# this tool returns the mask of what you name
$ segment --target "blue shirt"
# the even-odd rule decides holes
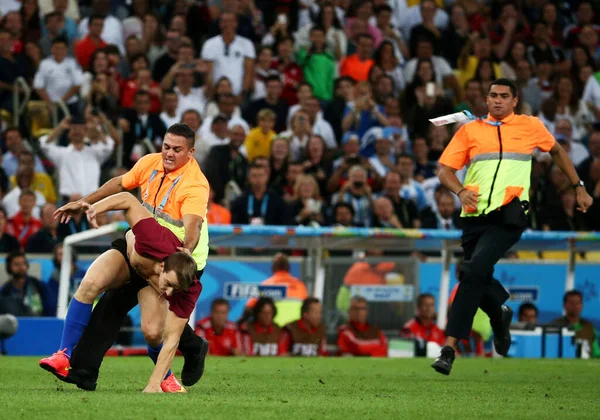
[[[3,156],[3,160],[2,165],[8,177],[16,174],[18,165],[18,156],[15,156],[11,151],[7,151]],[[36,172],[47,173],[39,157],[35,155],[35,167],[34,171]]]
[[[359,138],[362,138],[365,133],[371,128],[376,126],[380,126],[380,124],[376,117],[373,116],[371,110],[366,111],[362,111],[360,115],[360,120],[358,126],[355,123],[351,130],[357,134]],[[344,117],[346,117],[349,113],[355,110],[349,105],[347,105],[344,112]],[[381,113],[385,115],[384,107],[380,105],[376,105]]]

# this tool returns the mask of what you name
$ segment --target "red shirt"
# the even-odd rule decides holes
[[[107,45],[102,39],[97,43],[94,41],[87,35],[85,38],[77,42],[74,47],[74,54],[78,62],[83,69],[83,70],[87,70],[89,67],[92,54],[98,49],[106,47]]]
[[[137,82],[135,80],[129,79],[124,82],[121,86],[121,106],[124,108],[132,108],[134,104],[135,95],[139,89]],[[159,114],[162,110],[161,102],[159,97],[151,91],[148,91],[150,97],[151,103],[150,108],[150,112]],[[152,81],[150,88],[154,89],[155,88],[159,87],[159,83]]]
[[[211,355],[222,356],[230,356],[234,355],[234,350],[239,350],[241,353],[241,341],[240,334],[235,323],[231,322],[227,322],[219,333],[214,330],[210,316],[197,321],[195,330],[196,334],[207,339],[209,342],[209,352]]]
[[[290,106],[294,105],[298,103],[297,92],[297,86],[303,79],[303,70],[298,64],[294,63],[283,64],[276,57],[271,64],[271,68],[278,71],[282,75],[283,81],[283,88],[281,96],[284,101]]]
[[[182,243],[176,235],[167,228],[161,225],[153,218],[147,218],[141,220],[133,226],[132,230],[135,236],[135,251],[143,257],[162,261],[172,254],[178,252],[177,248],[182,246]],[[202,285],[197,278],[187,291],[174,292],[171,296],[164,296],[169,303],[169,310],[179,317],[185,319],[189,318],[195,307],[198,299],[202,290]]]
[[[297,344],[301,346],[306,343],[293,343],[292,335],[288,329],[284,327],[279,343],[279,347],[282,353],[287,353],[290,355],[305,355],[300,352],[294,352],[294,344]],[[326,338],[327,337],[323,336],[318,338],[318,345],[317,354],[320,356],[328,356]],[[319,327],[313,328],[305,324],[301,318],[298,322],[298,327],[302,330],[316,337],[318,336],[319,331]],[[314,355],[314,349],[313,352],[311,355]]]
[[[285,354],[285,350],[279,345],[281,338],[281,334],[277,337],[275,337],[276,333],[276,327],[272,324],[267,327],[262,327],[257,321],[252,325],[255,332],[268,337],[269,336],[273,337],[272,341],[267,340],[263,343],[255,343],[263,349],[259,350],[255,349],[251,334],[247,331],[243,331],[241,336],[242,340],[242,346],[244,355],[249,356],[261,355],[262,356],[276,356]]]
[[[28,222],[26,222],[21,212],[18,212],[16,215],[9,219],[5,229],[6,229],[6,233],[10,234],[16,238],[19,242],[22,250],[24,248],[27,241],[32,235],[36,233],[42,228],[42,224],[40,220],[32,217],[30,217]]]
[[[349,354],[357,356],[387,357],[388,344],[387,339],[381,330],[367,323],[363,324],[359,324],[351,321],[349,324],[340,326],[338,333],[338,343],[339,351],[343,354]]]
[[[433,322],[428,328],[422,324],[419,319],[415,317],[405,323],[400,333],[401,336],[405,338],[419,338],[424,340],[427,342],[434,342],[442,346],[444,345],[445,336],[443,331]]]

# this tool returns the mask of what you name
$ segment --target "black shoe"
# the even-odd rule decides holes
[[[494,346],[497,353],[503,356],[507,356],[509,350],[511,345],[511,341],[510,326],[512,319],[513,313],[512,309],[506,306],[502,306],[501,310],[502,310],[501,322],[497,325],[492,327],[494,335]]]
[[[453,363],[455,359],[455,352],[453,348],[449,346],[444,346],[441,351],[440,356],[435,360],[431,366],[438,372],[445,375],[449,375],[451,371]]]
[[[97,386],[97,374],[93,374],[88,370],[83,368],[79,369],[74,369],[72,368],[69,372],[65,381],[76,385],[77,387],[86,391],[95,391]]]
[[[205,366],[205,360],[209,347],[208,341],[204,338],[198,337],[201,340],[200,351],[192,354],[184,354],[184,364],[181,376],[181,381],[184,386],[191,386],[197,383],[203,375]]]

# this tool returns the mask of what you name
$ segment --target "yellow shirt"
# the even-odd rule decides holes
[[[259,126],[250,131],[244,143],[247,153],[247,160],[251,162],[258,157],[269,157],[270,155],[272,141],[276,134],[275,132],[271,130],[266,134],[263,133]]]
[[[52,179],[48,174],[40,172],[35,172],[33,177],[32,184],[33,190],[41,193],[45,198],[47,203],[56,203],[57,199],[56,192]],[[11,175],[10,180],[11,188],[16,186],[16,175]]]
[[[406,3],[408,7],[419,6],[421,2],[421,0],[406,0]],[[443,0],[435,0],[435,3],[437,7],[442,8],[444,7],[444,3]]]
[[[459,82],[462,87],[465,87],[466,83],[470,80],[474,78],[479,64],[479,59],[474,56],[469,56],[466,61],[464,68],[460,69],[458,79],[459,77]],[[498,78],[503,77],[501,69],[498,64],[494,63],[493,65],[494,71]]]

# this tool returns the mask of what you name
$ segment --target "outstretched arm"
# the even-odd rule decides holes
[[[150,378],[144,392],[162,392],[160,386],[168,371],[170,369],[179,344],[179,339],[188,321],[189,320],[179,317],[171,311],[168,311],[165,323],[164,332],[164,339],[163,346],[159,354],[157,362]]]
[[[103,199],[95,204],[91,205],[87,203],[82,203],[83,207],[86,208],[86,216],[94,228],[98,227],[96,220],[96,216],[113,210],[125,210],[125,217],[131,228],[133,228],[140,220],[152,217],[149,213],[135,197],[131,193],[122,192]]]

